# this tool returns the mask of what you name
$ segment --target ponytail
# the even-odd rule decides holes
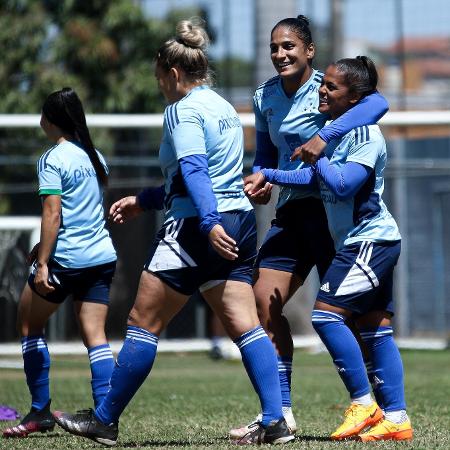
[[[108,182],[108,175],[104,166],[100,160],[99,156],[94,146],[86,123],[86,119],[82,104],[77,94],[73,89],[66,87],[49,95],[43,105],[42,111],[48,120],[65,132],[73,136],[80,142],[83,149],[87,154],[95,170],[98,180],[102,186],[107,186]]]
[[[344,58],[333,64],[336,68],[343,76],[346,84],[349,88],[351,92],[355,92],[362,97],[364,97],[376,91],[378,80],[378,74],[374,63],[368,56],[358,56],[355,58]]]

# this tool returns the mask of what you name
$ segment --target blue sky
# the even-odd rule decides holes
[[[450,38],[450,0],[343,0],[343,28],[344,36],[350,39],[365,40],[382,45],[386,45],[398,39],[399,33],[395,17],[396,7],[400,4],[403,11],[403,24],[406,37],[431,36],[446,36]],[[232,54],[238,55],[246,59],[251,59],[254,54],[254,18],[253,9],[255,0],[142,0],[148,13],[157,17],[163,17],[172,8],[180,8],[198,5],[205,7],[210,13],[211,24],[218,34],[217,42],[211,49],[212,57],[220,57],[224,55],[227,47],[226,42],[228,38]],[[327,23],[330,19],[329,0],[297,0],[298,11],[310,17],[314,22],[322,25]],[[227,21],[227,7],[229,16]]]

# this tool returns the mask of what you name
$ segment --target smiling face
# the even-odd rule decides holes
[[[360,97],[357,93],[351,91],[350,86],[346,84],[344,75],[339,71],[337,69],[335,65],[329,65],[323,78],[321,86],[319,89],[319,110],[321,113],[328,114],[333,120],[340,116],[353,106],[358,101]]]
[[[288,27],[284,26],[279,26],[273,30],[271,37],[270,49],[272,62],[275,68],[281,77],[285,86],[290,85],[299,87],[310,78],[312,70],[311,65],[314,54],[314,43],[306,46],[299,36]]]

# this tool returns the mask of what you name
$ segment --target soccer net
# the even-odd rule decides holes
[[[4,326],[1,327],[2,331],[0,332],[1,340],[6,340],[14,338],[14,332],[9,325],[15,323],[15,319],[17,308],[17,303],[29,273],[29,268],[27,262],[27,257],[29,252],[33,245],[39,241],[40,225],[40,217],[0,217],[0,313]]]

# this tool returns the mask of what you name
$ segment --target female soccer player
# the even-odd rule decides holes
[[[70,414],[55,411],[56,422],[69,432],[89,438],[107,445],[114,445],[117,439],[119,417],[149,373],[155,360],[159,335],[192,294],[198,289],[222,322],[227,332],[240,349],[245,367],[260,400],[263,413],[261,423],[241,439],[239,443],[284,443],[294,439],[283,417],[275,351],[267,335],[259,323],[251,284],[253,263],[256,255],[256,228],[254,212],[243,191],[242,171],[243,165],[243,130],[235,109],[208,86],[208,60],[205,53],[208,37],[204,29],[193,21],[184,20],[178,24],[176,36],[162,45],[157,54],[155,74],[162,92],[169,104],[164,113],[163,134],[159,156],[165,180],[165,192],[160,188],[147,189],[138,197],[127,197],[116,202],[109,210],[113,220],[119,223],[139,213],[142,208],[161,208],[164,199],[166,209],[165,221],[152,246],[142,274],[135,303],[129,315],[127,335],[111,379],[111,389],[102,403],[93,411]]]
[[[50,410],[49,376],[50,358],[44,333],[45,324],[67,296],[72,295],[74,308],[84,343],[88,351],[92,375],[92,391],[95,405],[99,404],[109,388],[109,381],[114,364],[113,355],[107,342],[104,329],[108,309],[110,285],[115,271],[116,254],[108,232],[105,228],[103,202],[103,187],[107,184],[108,174],[103,156],[93,147],[82,105],[75,91],[70,88],[65,88],[49,95],[43,105],[40,125],[47,136],[55,145],[45,152],[38,162],[39,193],[42,203],[41,241],[30,254],[29,261],[34,267],[21,296],[18,312],[18,330],[22,337],[22,350],[26,377],[32,400],[31,410],[19,424],[3,431],[3,437],[25,437],[34,432],[44,432],[54,428],[54,420]]]
[[[312,314],[313,326],[328,349],[351,398],[351,406],[346,410],[344,423],[330,436],[336,440],[357,436],[362,441],[385,440],[407,440],[412,438],[413,431],[407,414],[404,396],[403,369],[400,354],[394,341],[391,320],[393,313],[393,271],[399,257],[401,237],[396,223],[381,198],[384,187],[383,175],[386,163],[386,148],[384,139],[377,125],[356,127],[342,138],[331,141],[326,148],[326,154],[313,166],[292,171],[265,169],[248,177],[245,189],[250,192],[269,182],[289,186],[299,185],[308,186],[318,183],[337,253],[325,275]],[[363,56],[353,59],[342,59],[328,67],[319,90],[319,110],[335,120],[352,108],[362,98],[376,91],[378,76],[375,66],[369,58]],[[372,398],[361,351],[356,339],[344,321],[353,318],[370,355],[374,390],[383,412]]]
[[[290,170],[303,167],[304,163],[290,160],[294,150],[299,147],[313,151],[323,148],[331,138],[341,137],[355,127],[376,122],[387,110],[387,104],[384,98],[376,92],[366,97],[350,111],[320,132],[329,116],[318,111],[318,91],[323,74],[312,67],[315,50],[307,18],[301,15],[296,18],[286,18],[277,23],[271,33],[270,49],[272,62],[278,74],[258,87],[254,96],[254,108],[256,119],[256,155],[252,171],[256,172],[262,168],[279,168],[283,170]],[[260,249],[256,263],[254,289],[260,321],[277,350],[284,415],[291,430],[295,432],[296,423],[292,413],[290,388],[293,353],[293,344],[288,320],[283,314],[283,307],[303,283],[315,264],[321,279],[334,256],[333,243],[328,231],[325,213],[316,187],[304,186],[282,187],[278,200],[276,217]],[[259,192],[252,194],[250,198],[257,203],[268,203],[272,186],[268,182]],[[230,436],[236,438],[247,433],[252,424],[230,430]],[[257,415],[255,422],[261,420]],[[315,135],[312,142],[307,142]]]

